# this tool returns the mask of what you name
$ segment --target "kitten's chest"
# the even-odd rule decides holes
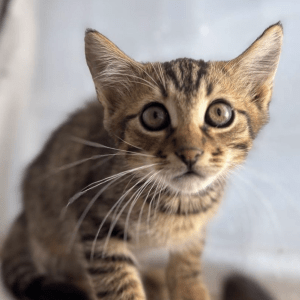
[[[211,213],[206,213],[205,215],[201,214],[187,216],[179,215],[168,216],[161,214],[159,214],[149,222],[144,222],[138,226],[136,225],[131,227],[132,239],[131,246],[135,249],[164,248],[171,250],[178,250],[178,248],[187,246],[188,244],[193,242],[197,239],[202,238],[205,227],[211,217]]]
[[[211,195],[206,195],[200,198],[179,198],[177,205],[174,198],[174,205],[173,209],[166,209],[160,204],[168,201],[162,196],[156,204],[147,203],[143,198],[139,199],[130,213],[126,212],[127,220],[125,222],[130,230],[131,244],[138,248],[161,248],[175,249],[189,243],[200,236],[209,221],[215,214],[219,206],[220,193],[216,193],[216,197],[211,197]],[[218,199],[218,201],[213,201],[210,199]]]

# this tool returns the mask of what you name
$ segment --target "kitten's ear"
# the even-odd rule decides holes
[[[258,92],[259,88],[264,86],[270,88],[271,90],[273,81],[278,65],[281,49],[283,34],[283,28],[280,22],[273,25],[266,29],[260,37],[245,51],[235,59],[230,62],[230,66],[236,75],[237,80],[251,95],[255,96]]]
[[[138,71],[142,68],[141,64],[135,61],[122,52],[117,46],[104,36],[95,30],[87,29],[85,37],[85,51],[87,63],[94,81],[99,101],[107,108],[111,109],[111,106],[114,106],[118,103],[112,103],[123,99],[126,94],[130,93],[130,86],[138,75]]]

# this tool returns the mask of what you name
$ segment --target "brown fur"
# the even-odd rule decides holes
[[[61,299],[66,299],[64,289],[75,299],[92,299],[146,299],[136,254],[146,249],[165,248],[170,251],[170,259],[166,271],[166,281],[171,299],[209,299],[209,295],[201,281],[200,256],[203,248],[205,227],[217,210],[223,195],[227,176],[237,166],[243,163],[256,135],[268,119],[268,108],[281,48],[282,28],[279,23],[267,29],[240,57],[228,62],[204,62],[186,58],[164,63],[138,63],[127,56],[110,41],[98,32],[89,29],[86,34],[86,57],[102,107],[96,102],[91,103],[71,116],[67,122],[54,132],[41,153],[27,170],[23,185],[24,212],[15,223],[4,245],[3,270],[5,284],[20,299],[25,296],[31,299],[48,299],[59,290]],[[155,102],[164,107],[170,121],[162,130],[150,130],[145,127],[143,112],[149,103]],[[231,106],[232,121],[225,126],[211,126],[206,119],[206,111],[219,98]],[[107,178],[125,171],[124,176]],[[95,184],[100,180],[104,180],[100,186]],[[109,159],[108,153],[116,153]],[[192,175],[187,174],[188,169],[193,171]],[[117,152],[109,147],[117,148]]]

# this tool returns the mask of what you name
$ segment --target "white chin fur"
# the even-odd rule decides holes
[[[185,178],[175,179],[177,180],[171,179],[168,183],[168,187],[175,192],[177,192],[185,194],[195,194],[204,190],[214,181],[214,177],[211,177],[206,179],[194,178]]]

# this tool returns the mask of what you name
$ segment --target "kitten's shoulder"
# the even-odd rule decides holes
[[[76,131],[81,128],[82,129],[84,128],[89,131],[95,129],[96,126],[98,129],[103,128],[103,108],[101,104],[95,99],[95,100],[87,102],[84,106],[76,110],[75,112],[71,113],[67,120],[57,129],[64,129],[70,132],[74,132],[79,134],[81,133]]]
[[[51,169],[83,158],[89,155],[93,155],[96,149],[92,147],[88,147],[83,141],[95,142],[105,144],[111,147],[112,143],[112,140],[106,131],[103,126],[103,110],[102,106],[98,101],[94,100],[89,102],[83,107],[77,110],[70,115],[65,122],[60,125],[57,129],[55,129],[48,139],[39,155],[37,156],[29,167],[28,170],[32,169],[36,167],[39,169]]]
[[[100,142],[104,139],[107,139],[107,133],[103,126],[103,108],[101,104],[96,100],[87,102],[82,108],[80,108],[71,114],[70,115],[65,122],[60,125],[52,134],[49,139],[45,147],[54,142],[57,143],[61,143],[61,145],[74,144],[74,138],[83,139],[89,141],[96,141]]]

